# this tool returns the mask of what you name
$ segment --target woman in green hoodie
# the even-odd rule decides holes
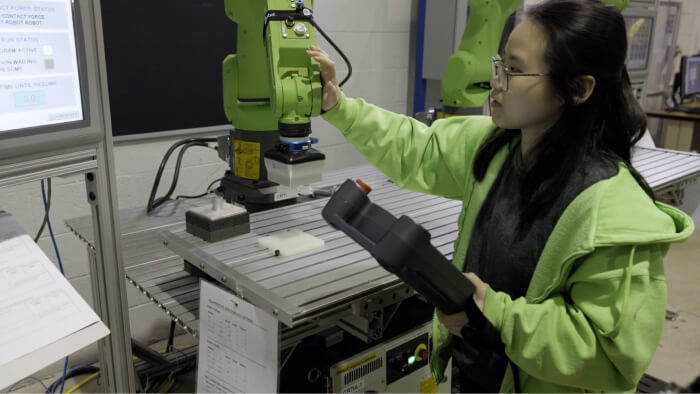
[[[686,239],[694,231],[690,217],[671,207],[655,201],[649,186],[630,164],[631,149],[647,129],[644,113],[634,98],[624,64],[627,47],[625,23],[619,11],[596,0],[551,0],[529,9],[526,19],[511,33],[502,57],[493,57],[494,74],[491,95],[491,116],[454,117],[437,121],[429,127],[409,117],[383,110],[360,99],[348,99],[339,89],[333,63],[322,49],[313,46],[307,53],[321,64],[324,118],[341,130],[365,157],[401,187],[463,201],[453,263],[476,285],[475,302],[490,325],[479,327],[464,313],[447,316],[436,310],[431,361],[432,374],[440,382],[449,358],[454,355],[463,391],[634,391],[659,343],[665,317],[666,293],[663,259],[671,243]],[[488,342],[488,329],[496,330],[499,343]]]

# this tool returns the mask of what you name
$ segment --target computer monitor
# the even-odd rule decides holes
[[[164,132],[168,133],[177,132],[193,133],[207,128],[213,132],[228,131],[232,126],[225,116],[223,97],[222,61],[225,57],[236,52],[237,26],[226,14],[224,1],[178,0],[155,0],[139,1],[110,0],[101,2],[101,12],[109,96],[112,135],[118,137],[146,133]],[[124,20],[129,20],[129,28],[125,29]]]
[[[683,56],[681,60],[680,84],[681,92],[681,96],[684,100],[700,93],[700,55],[694,56]]]
[[[36,154],[43,155],[55,150],[71,150],[75,147],[97,141],[102,135],[103,125],[99,123],[99,77],[97,71],[97,48],[95,38],[94,2],[89,0],[0,0],[0,162],[12,157]]]
[[[21,133],[40,126],[57,125],[81,121],[85,120],[83,92],[81,88],[76,28],[74,22],[75,13],[72,0],[52,1],[5,1],[0,1],[0,133]]]
[[[641,12],[628,11],[624,14],[624,18],[628,35],[628,47],[626,63],[627,70],[631,74],[641,72],[645,73],[648,71],[654,27],[654,16]]]

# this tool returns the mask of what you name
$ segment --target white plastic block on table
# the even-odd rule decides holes
[[[280,256],[287,257],[305,253],[317,249],[323,248],[325,244],[324,240],[299,230],[290,230],[259,238],[258,242],[258,246],[269,249],[273,251],[279,250]]]

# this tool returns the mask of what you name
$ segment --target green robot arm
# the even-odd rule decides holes
[[[279,118],[281,125],[308,125],[310,121],[309,116],[320,116],[322,97],[322,89],[319,65],[305,52],[308,48],[316,43],[315,32],[309,19],[303,19],[312,17],[311,8],[312,0],[302,1],[276,0],[281,4],[276,7],[296,5],[301,13],[297,12],[288,12],[280,15],[285,20],[275,19],[270,19],[265,30],[265,39],[267,43],[267,54],[270,67],[271,87],[271,107],[275,116]]]
[[[492,77],[490,57],[496,54],[506,20],[518,7],[520,0],[469,0],[469,7],[470,11],[466,28],[462,37],[460,48],[450,57],[442,80],[441,95],[444,106],[469,108],[482,106],[488,97],[489,89],[484,87],[483,83],[489,83]]]
[[[489,83],[492,77],[490,57],[496,54],[506,19],[517,9],[521,0],[469,0],[469,6],[470,12],[466,28],[461,41],[460,47],[450,58],[442,80],[441,91],[441,97],[444,106],[449,107],[474,108],[482,106],[488,98],[489,90],[484,83]],[[606,3],[616,7],[621,11],[627,7],[629,0],[602,0]]]
[[[316,43],[315,32],[308,18],[312,7],[312,0],[301,1],[295,0],[225,0],[225,7],[227,16],[238,24],[237,54],[228,56],[223,63],[224,104],[227,117],[237,129],[249,131],[271,131],[291,125],[291,129],[308,129],[310,117],[321,114],[321,89],[319,65],[306,54],[305,50]]]
[[[310,146],[318,140],[310,138],[311,127],[310,117],[320,115],[322,102],[322,88],[318,63],[306,54],[306,50],[316,43],[312,10],[313,0],[225,0],[225,12],[230,19],[237,23],[237,54],[225,57],[223,64],[223,89],[225,114],[234,127],[228,138],[220,139],[220,157],[229,163],[230,169],[222,182],[225,198],[251,205],[269,206],[295,198],[295,192],[278,192],[277,185],[290,188],[320,180],[324,155]]]
[[[630,0],[601,0],[605,3],[611,5],[615,7],[621,12],[629,5]]]

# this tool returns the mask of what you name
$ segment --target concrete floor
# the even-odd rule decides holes
[[[673,245],[665,259],[665,270],[668,289],[668,306],[679,310],[678,318],[674,321],[667,320],[660,344],[654,359],[648,370],[648,374],[668,382],[673,382],[683,387],[687,385],[700,375],[700,229],[698,229],[690,239],[683,243]]]
[[[687,242],[672,246],[665,260],[668,289],[668,305],[679,310],[678,318],[673,321],[667,320],[660,345],[647,373],[659,379],[685,387],[700,374],[700,280],[700,229]],[[176,392],[194,392],[196,384],[196,370],[182,377],[174,388]],[[193,344],[193,338],[187,334],[176,338],[175,346],[187,346]],[[18,388],[15,392],[42,392],[42,387],[35,383]],[[100,390],[95,379],[76,392],[95,392]],[[66,391],[86,377],[82,376],[68,380],[65,386]],[[152,349],[161,349],[165,347],[165,342],[152,345]]]

